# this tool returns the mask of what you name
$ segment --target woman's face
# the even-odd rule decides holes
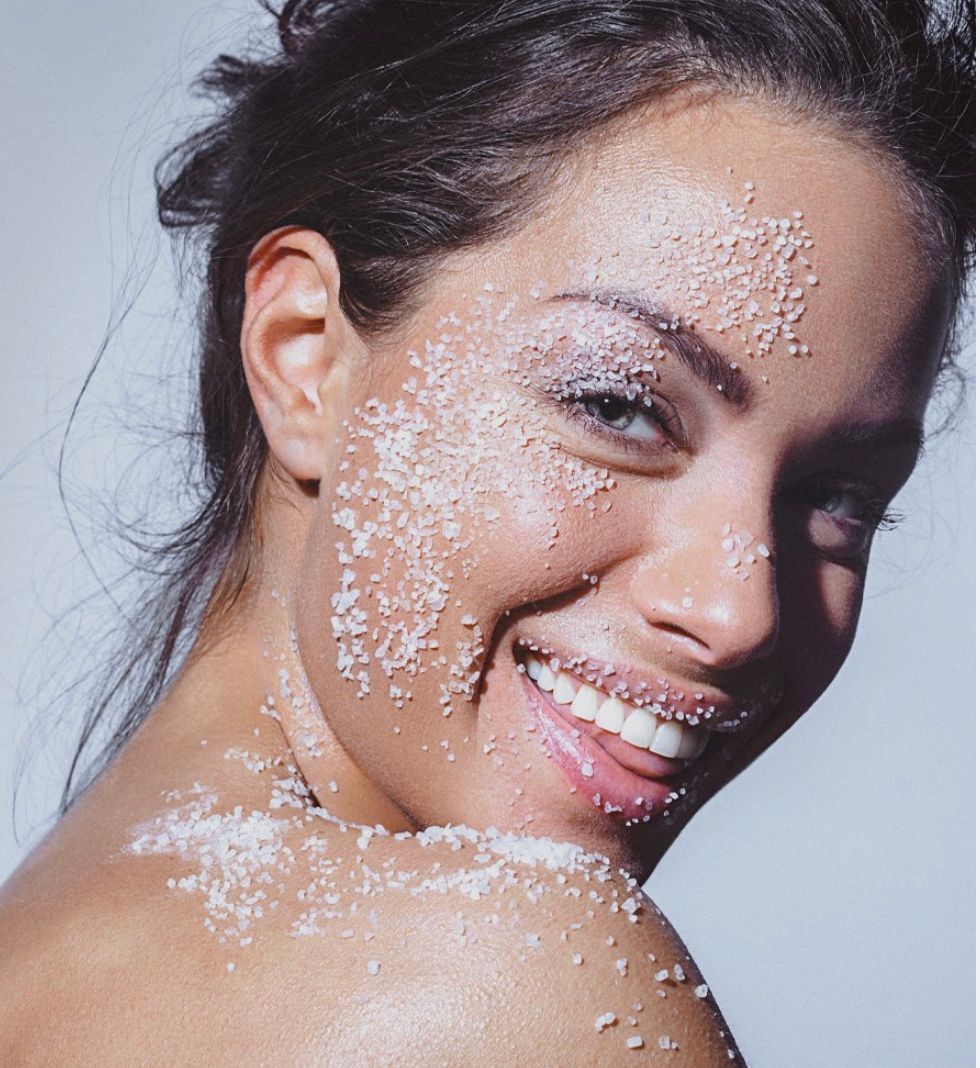
[[[421,823],[461,822],[570,838],[630,863],[654,861],[698,807],[792,724],[828,685],[845,657],[855,631],[872,535],[916,460],[921,420],[949,314],[947,283],[917,241],[919,221],[890,174],[870,155],[807,126],[777,123],[762,105],[719,101],[638,117],[574,160],[541,214],[515,236],[452,258],[436,272],[421,309],[398,340],[372,351],[366,372],[352,377],[306,547],[297,598],[297,634],[304,667],[330,726],[354,761],[406,812]]]

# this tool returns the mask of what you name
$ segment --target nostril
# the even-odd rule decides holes
[[[679,639],[686,643],[691,643],[695,648],[706,648],[706,643],[689,630],[672,622],[662,620],[656,622],[656,628],[664,634],[672,638]]]

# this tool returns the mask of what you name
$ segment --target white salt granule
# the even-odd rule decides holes
[[[642,1037],[638,1035],[634,1035],[629,1037],[626,1041],[627,1048],[632,1049],[639,1049],[643,1047],[643,1041]]]

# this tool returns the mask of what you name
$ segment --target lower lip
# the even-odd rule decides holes
[[[584,804],[622,823],[630,821],[650,822],[653,817],[669,806],[671,797],[678,788],[677,775],[686,766],[681,762],[659,758],[668,769],[662,777],[654,779],[639,775],[624,765],[585,732],[586,725],[577,726],[556,709],[526,675],[522,674],[521,681],[529,704],[538,722],[549,756],[561,770]],[[617,739],[620,745],[630,744]]]

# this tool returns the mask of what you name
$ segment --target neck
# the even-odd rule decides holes
[[[295,640],[289,599],[276,591],[289,587],[275,580],[285,577],[270,573],[241,595],[219,627],[205,627],[184,668],[153,717],[199,733],[206,720],[208,727],[233,744],[252,750],[263,744],[296,768],[311,792],[313,802],[345,822],[384,826],[391,831],[414,829],[414,822],[387,797],[382,785],[371,780],[345,751],[310,689]]]

